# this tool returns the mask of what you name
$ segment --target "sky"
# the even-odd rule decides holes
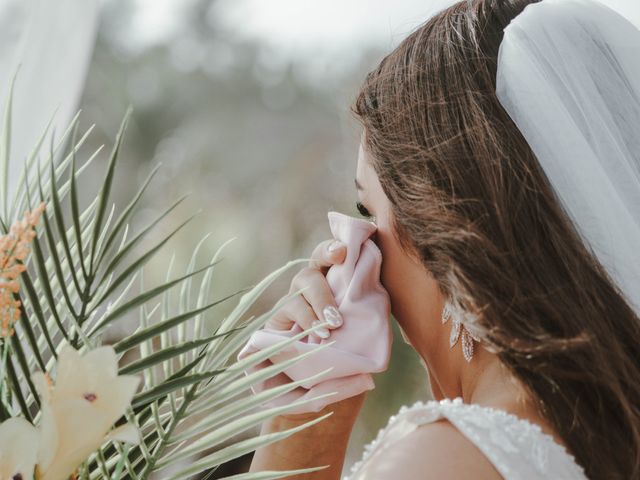
[[[401,40],[411,30],[427,19],[430,15],[454,2],[450,0],[403,0],[399,1],[379,0],[326,0],[320,1],[286,0],[219,0],[212,3],[207,16],[208,21],[226,30],[229,34],[242,39],[257,39],[293,59],[314,52],[319,55],[334,55],[344,50],[346,45],[355,44],[359,47],[369,46],[386,48]],[[131,30],[136,35],[135,40],[140,47],[166,42],[180,33],[182,15],[193,4],[193,0],[135,0],[135,11]],[[120,0],[102,0],[116,3]]]
[[[213,21],[224,23],[239,35],[261,39],[292,51],[307,47],[340,48],[352,41],[380,45],[396,41],[435,12],[454,3],[455,0],[326,0],[319,1],[302,0],[219,0],[211,2],[210,14]],[[134,0],[136,7],[135,21],[141,42],[165,41],[179,26],[181,12],[188,10],[195,0]],[[599,0],[625,14],[637,23],[640,16],[640,7],[635,0]],[[121,0],[101,0],[102,3],[116,3]]]

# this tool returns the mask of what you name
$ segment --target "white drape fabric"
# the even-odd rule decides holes
[[[22,171],[25,157],[29,155],[51,120],[52,126],[43,143],[43,150],[48,151],[53,129],[56,139],[60,137],[77,111],[94,47],[99,19],[99,0],[0,0],[0,112],[4,112],[12,78],[17,73],[13,95],[11,141],[7,197],[12,198]]]

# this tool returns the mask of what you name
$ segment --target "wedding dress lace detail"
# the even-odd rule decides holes
[[[477,446],[506,480],[528,480],[552,478],[558,480],[583,480],[587,479],[583,470],[563,446],[557,443],[552,436],[544,433],[539,426],[505,411],[473,404],[464,404],[461,398],[424,402],[418,401],[414,405],[401,407],[398,413],[390,417],[387,426],[380,430],[376,438],[365,447],[361,460],[352,465],[349,474],[342,480],[359,480],[367,478],[367,462],[373,457],[384,453],[385,448],[412,431],[420,425],[446,418],[472,442]]]

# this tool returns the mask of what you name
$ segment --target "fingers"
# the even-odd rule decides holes
[[[330,239],[319,243],[312,253],[311,257],[312,259],[309,263],[309,268],[318,270],[325,274],[329,267],[334,264],[343,262],[346,256],[346,245],[338,240]]]
[[[313,310],[313,311],[318,320],[322,322],[328,322],[328,328],[332,329],[340,327],[343,322],[342,316],[338,310],[336,302],[332,291],[323,274],[317,270],[310,268],[305,268],[296,275],[292,281],[292,291],[308,286],[301,294]]]
[[[278,310],[268,321],[265,326],[272,329],[281,330],[290,330],[293,325],[298,324],[304,331],[326,321],[328,326],[320,328],[311,334],[321,339],[329,338],[330,330],[340,327],[344,321],[339,311],[333,294],[325,276],[330,266],[337,263],[342,263],[346,256],[346,245],[333,239],[319,243],[312,253],[309,265],[296,274],[291,283],[290,293],[303,290]]]
[[[302,330],[307,330],[316,325],[319,321],[313,309],[302,295],[297,295],[281,308],[271,317],[265,325],[268,328],[279,330],[290,330],[294,323],[299,325]],[[326,327],[322,327],[309,334],[321,339],[325,339],[330,336],[330,332]]]
[[[273,315],[268,321],[265,326],[277,330],[289,330],[295,322],[304,330],[311,328],[318,319],[313,309],[301,294],[296,296],[288,302]],[[329,332],[326,328],[322,328],[311,334],[313,334],[322,339],[329,337]]]

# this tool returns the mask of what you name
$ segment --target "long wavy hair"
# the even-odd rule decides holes
[[[590,479],[640,479],[640,320],[590,249],[585,246],[525,139],[496,97],[497,54],[505,26],[529,4],[540,0],[463,0],[443,10],[416,29],[368,75],[351,109],[364,126],[363,144],[382,187],[392,205],[391,215],[396,237],[406,252],[417,257],[434,276],[442,292],[478,318],[471,327],[528,389],[541,415],[554,426]]]

